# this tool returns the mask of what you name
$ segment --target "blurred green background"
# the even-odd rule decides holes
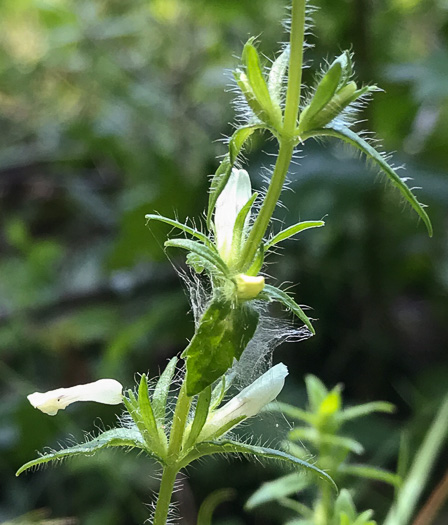
[[[1,0],[0,5],[0,398],[0,523],[44,507],[51,517],[75,517],[80,524],[132,525],[144,522],[158,482],[154,464],[134,454],[107,453],[15,478],[15,470],[45,447],[83,438],[83,433],[114,424],[116,408],[90,404],[75,406],[51,419],[30,407],[25,395],[111,376],[132,387],[137,371],[156,375],[169,357],[181,351],[194,329],[186,293],[161,246],[169,230],[160,224],[145,229],[144,213],[155,212],[201,221],[207,198],[207,183],[225,149],[220,139],[230,133],[233,114],[229,72],[236,64],[244,42],[250,35],[261,35],[261,51],[271,58],[284,36],[281,24],[286,15],[285,0]],[[396,416],[369,418],[350,430],[366,447],[365,460],[394,469],[400,431],[406,428],[416,448],[448,384],[447,344],[448,340],[448,0],[318,0],[305,80],[309,82],[321,62],[352,46],[359,82],[377,82],[384,90],[362,114],[400,165],[404,163],[422,202],[427,203],[436,234],[429,240],[423,226],[392,189],[350,151],[331,142],[326,145],[306,144],[301,161],[291,169],[289,188],[276,215],[287,224],[326,217],[326,228],[307,232],[269,260],[276,281],[298,283],[294,289],[298,302],[312,306],[318,335],[304,342],[285,345],[274,355],[291,369],[282,401],[304,404],[303,375],[312,371],[330,386],[342,381],[347,404],[381,398],[398,404]],[[234,485],[238,490],[237,500],[218,509],[215,523],[229,525],[278,523],[279,509],[248,516],[241,510],[246,498],[265,480],[275,478],[280,468],[237,461],[210,460],[193,467],[176,497],[188,525],[193,525],[198,504],[213,490]],[[255,140],[248,155],[254,186],[262,187],[262,168],[273,162],[274,144]],[[380,521],[393,495],[390,488],[377,484],[358,494],[358,508],[374,508]],[[281,440],[270,419],[253,426],[269,442]],[[439,460],[426,496],[444,473],[444,460]],[[182,255],[172,254],[177,265],[183,265]]]

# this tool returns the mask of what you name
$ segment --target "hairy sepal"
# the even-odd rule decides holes
[[[229,151],[223,159],[213,177],[210,185],[210,189],[207,216],[207,225],[210,230],[211,226],[212,218],[217,199],[226,185],[238,156],[249,137],[257,130],[266,128],[265,124],[255,124],[238,128],[233,134],[229,142]]]
[[[156,384],[152,398],[152,404],[154,415],[161,427],[165,424],[166,412],[166,406],[169,392],[172,382],[178,360],[178,358],[174,356],[169,362]]]
[[[80,455],[90,456],[105,448],[114,447],[124,447],[129,449],[134,448],[142,449],[159,462],[163,464],[163,460],[152,451],[148,449],[139,431],[135,429],[117,428],[105,432],[87,442],[63,449],[45,454],[40,457],[25,464],[17,471],[16,476],[20,475],[24,471],[44,464],[52,461],[56,461]]]
[[[282,102],[282,96],[284,81],[289,64],[290,52],[290,45],[288,44],[283,51],[272,64],[269,74],[268,81],[268,88],[272,101],[276,104],[280,106]]]
[[[306,461],[300,459],[285,452],[270,448],[252,445],[231,440],[220,440],[214,441],[203,442],[199,444],[183,459],[181,468],[185,467],[193,461],[207,455],[220,454],[241,454],[249,456],[253,456],[263,459],[279,460],[299,468],[303,468],[310,473],[316,475],[321,479],[329,483],[336,489],[336,485],[330,476],[317,467]]]
[[[417,213],[423,221],[427,229],[429,236],[432,237],[433,231],[431,222],[422,204],[417,199],[410,189],[380,153],[366,141],[357,134],[345,126],[332,126],[316,130],[309,134],[310,137],[324,137],[326,136],[338,138],[358,149],[377,165],[388,177],[391,183],[396,187],[411,206]]]
[[[190,429],[188,435],[185,446],[186,450],[190,448],[195,444],[198,437],[207,419],[209,413],[212,395],[212,389],[210,384],[199,394],[197,403],[196,405],[194,418]]]
[[[315,332],[310,320],[306,315],[302,309],[292,298],[292,297],[282,290],[271,285],[265,285],[263,291],[258,298],[282,303],[285,307],[296,315],[305,325],[310,331],[314,336]]]
[[[186,379],[188,397],[199,393],[218,379],[232,366],[234,358],[238,360],[255,332],[258,322],[258,313],[247,303],[236,304],[221,294],[216,294],[201,318],[198,328],[190,343],[182,355],[187,361],[187,374]]]

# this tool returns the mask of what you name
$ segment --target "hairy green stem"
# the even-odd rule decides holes
[[[290,53],[287,91],[283,126],[278,135],[279,145],[279,153],[270,184],[262,206],[243,249],[238,266],[240,271],[246,271],[250,266],[262,241],[280,196],[294,150],[294,135],[297,123],[301,90],[304,36],[305,28],[305,0],[293,0],[290,41]]]
[[[153,525],[166,525],[167,518],[175,481],[179,468],[179,461],[182,450],[182,443],[192,399],[186,395],[186,383],[185,379],[179,393],[173,418],[173,422],[169,440],[167,465],[163,469],[162,478],[155,512]]]

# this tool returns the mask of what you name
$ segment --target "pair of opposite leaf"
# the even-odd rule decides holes
[[[359,88],[353,80],[352,55],[347,50],[339,56],[323,71],[310,95],[300,109],[300,114],[293,137],[285,136],[283,126],[283,109],[285,105],[290,49],[287,45],[265,75],[258,53],[254,45],[254,39],[250,39],[245,45],[242,56],[242,66],[235,71],[234,75],[246,106],[239,118],[247,124],[236,129],[229,142],[229,151],[221,163],[212,180],[209,202],[208,221],[209,226],[214,205],[228,178],[238,155],[251,135],[258,130],[268,130],[279,142],[293,140],[295,144],[303,143],[310,138],[334,137],[343,141],[358,149],[382,171],[424,222],[430,236],[432,236],[432,224],[423,206],[406,184],[406,178],[401,178],[389,163],[386,156],[377,151],[371,144],[350,128],[354,115],[370,93],[380,90],[375,86],[365,86]]]
[[[246,170],[232,168],[225,186],[215,202],[212,228],[213,234],[212,239],[194,229],[168,218],[157,215],[146,215],[147,220],[158,220],[180,229],[196,239],[169,239],[164,246],[181,248],[188,251],[187,262],[196,272],[207,271],[213,286],[212,297],[202,316],[194,336],[182,355],[186,359],[187,377],[187,392],[189,396],[197,394],[221,377],[232,365],[235,359],[239,360],[242,353],[253,336],[258,325],[259,313],[251,301],[256,300],[279,302],[298,316],[310,332],[315,333],[312,324],[300,306],[287,294],[281,289],[265,284],[264,277],[259,275],[267,251],[280,242],[306,229],[324,226],[324,221],[313,221],[301,222],[282,231],[261,246],[258,254],[247,269],[241,266],[241,255],[251,227],[251,209],[258,195],[252,191],[250,178]]]
[[[142,375],[137,394],[130,390],[123,396],[121,383],[112,379],[103,379],[89,384],[55,390],[44,393],[35,393],[28,396],[30,403],[36,408],[49,415],[55,415],[60,410],[77,401],[91,401],[113,405],[124,403],[133,423],[120,428],[111,429],[84,443],[49,453],[25,464],[18,470],[17,475],[28,469],[50,462],[80,455],[91,455],[104,448],[115,447],[136,448],[144,451],[163,466],[170,464],[181,470],[200,457],[215,454],[238,454],[253,455],[261,458],[281,460],[306,469],[331,483],[331,478],[321,470],[306,462],[282,451],[239,442],[225,437],[228,432],[243,421],[258,414],[263,407],[274,400],[282,389],[288,372],[287,367],[281,363],[270,369],[222,406],[220,407],[228,387],[224,378],[213,390],[210,386],[200,394],[187,422],[180,455],[173,459],[169,453],[170,423],[167,419],[167,402],[178,359],[173,357],[160,377],[151,395],[146,375]]]

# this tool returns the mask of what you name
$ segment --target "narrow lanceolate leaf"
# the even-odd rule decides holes
[[[358,477],[382,481],[397,487],[401,485],[402,481],[401,477],[398,475],[385,470],[367,465],[360,465],[346,464],[342,463],[338,468],[338,472],[345,474],[352,475]]]
[[[423,221],[426,226],[429,236],[432,237],[433,231],[431,222],[422,204],[417,199],[411,190],[388,163],[380,153],[375,150],[370,144],[350,129],[344,126],[334,127],[323,128],[310,132],[309,137],[328,136],[338,138],[357,148],[376,164],[386,174],[393,185],[398,188],[403,196],[417,213]],[[308,138],[306,134],[302,139]]]
[[[199,394],[194,417],[193,422],[191,426],[186,443],[184,448],[187,450],[194,445],[207,419],[209,412],[211,400],[212,392],[211,385],[210,385]]]
[[[280,106],[272,101],[260,64],[258,52],[252,43],[254,39],[250,39],[244,47],[242,58],[246,66],[246,72],[249,84],[256,99],[262,110],[266,115],[258,115],[262,120],[266,120],[276,128],[280,127],[282,116]]]
[[[248,216],[255,201],[258,196],[258,193],[254,193],[248,201],[243,207],[238,214],[235,222],[233,234],[232,245],[236,247],[240,247],[243,239],[243,234],[247,226],[248,220]]]
[[[156,385],[152,398],[152,404],[154,415],[161,425],[164,425],[166,414],[166,405],[169,392],[172,382],[178,360],[178,358],[174,356],[170,361],[161,375]]]
[[[214,269],[217,273],[221,273],[222,275],[227,277],[229,273],[228,268],[216,252],[196,241],[185,239],[171,239],[165,242],[165,247],[174,247],[184,249],[197,255],[205,264],[209,263],[206,268],[210,270]]]
[[[344,422],[366,416],[376,412],[391,413],[395,412],[395,407],[393,404],[386,402],[379,401],[377,402],[372,402],[351,407],[347,408],[340,412],[337,416],[340,422]]]
[[[207,225],[210,229],[213,214],[217,199],[227,183],[231,173],[232,168],[245,143],[254,132],[259,129],[265,129],[267,125],[261,124],[256,124],[238,128],[233,134],[229,142],[229,153],[224,157],[212,179],[210,186],[210,190],[207,215]]]
[[[305,381],[309,405],[313,413],[318,413],[321,406],[328,394],[328,390],[324,384],[319,378],[312,374],[307,374],[305,377]]]
[[[181,468],[183,468],[193,461],[203,456],[217,454],[240,454],[267,459],[279,460],[289,464],[306,470],[317,475],[322,479],[328,482],[336,488],[335,484],[331,477],[323,471],[315,466],[305,461],[295,457],[285,452],[274,449],[242,443],[230,440],[224,440],[220,441],[202,442],[182,460]]]
[[[287,69],[289,64],[290,50],[290,46],[289,43],[273,63],[269,73],[268,82],[268,88],[272,101],[281,106],[282,98],[282,93]]]
[[[305,129],[307,128],[307,122],[309,121],[330,102],[338,87],[343,73],[342,55],[331,64],[327,72],[323,76],[316,88],[316,90],[310,103],[301,114],[299,127]]]
[[[147,431],[153,440],[157,441],[159,440],[157,423],[155,418],[149,397],[148,384],[146,375],[142,374],[139,386],[138,401],[140,414]]]
[[[130,429],[120,428],[106,431],[90,441],[67,448],[45,454],[36,459],[24,464],[16,473],[17,476],[26,470],[52,461],[56,461],[76,456],[83,455],[89,456],[104,448],[113,447],[138,448],[144,450],[162,464],[162,460],[150,451],[148,450],[142,437],[139,431],[135,429]]]
[[[277,401],[268,405],[265,410],[275,412],[280,412],[287,417],[298,420],[303,421],[312,425],[316,421],[316,416],[311,413],[291,405]]]
[[[306,476],[301,472],[294,472],[276,479],[273,481],[263,483],[259,489],[249,498],[245,505],[246,510],[250,510],[260,505],[283,498],[301,491],[310,485],[310,478]]]
[[[156,214],[146,214],[147,226],[151,220],[159,221],[181,230],[203,242],[204,244],[213,249],[214,245],[206,235],[193,228],[190,227],[176,220],[169,218]]]
[[[291,226],[283,230],[277,234],[265,244],[265,250],[269,249],[273,246],[293,236],[302,231],[312,228],[321,227],[325,225],[325,221],[304,221]]]
[[[302,309],[287,293],[280,289],[270,285],[265,285],[263,290],[263,294],[267,295],[269,299],[282,303],[285,307],[295,314],[306,326],[313,335],[315,332],[310,320],[306,315]]]
[[[357,454],[362,454],[364,450],[363,446],[355,440],[347,437],[330,434],[318,433],[315,429],[298,427],[289,432],[288,436],[290,440],[306,441],[315,444],[325,444],[350,451]]]

